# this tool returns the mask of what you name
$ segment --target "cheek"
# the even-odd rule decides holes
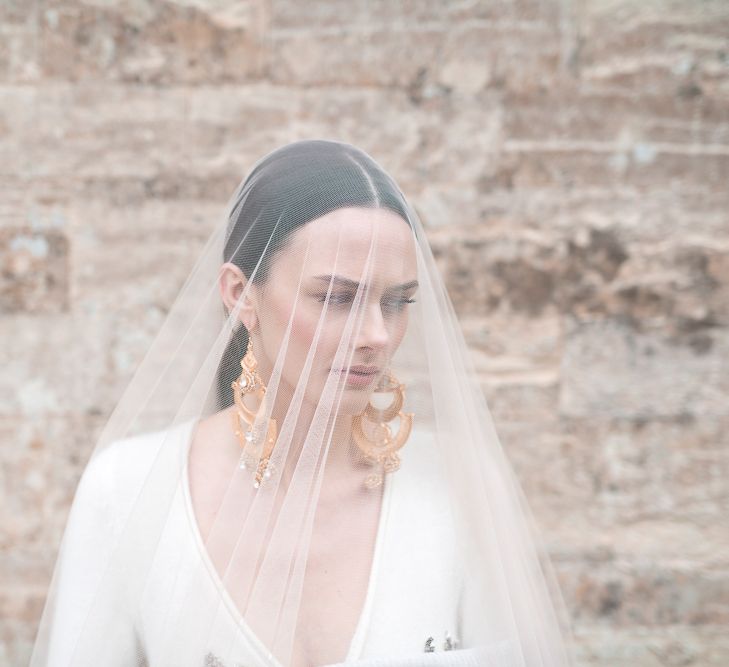
[[[264,340],[264,345],[269,353],[269,357],[273,366],[284,345],[286,346],[286,357],[284,365],[284,373],[288,370],[294,371],[303,364],[316,330],[316,319],[312,319],[307,313],[303,303],[298,303],[292,313],[293,305],[289,299],[283,298],[275,298],[279,295],[268,293],[264,315],[261,319],[262,333]],[[286,334],[290,324],[290,335]]]
[[[317,333],[321,312],[319,306],[302,300],[293,313],[292,320],[291,339],[289,343],[289,358],[295,361],[298,372],[306,361]],[[339,344],[340,329],[327,317],[322,323],[317,348],[317,355],[313,365],[329,365]]]
[[[408,328],[409,316],[409,306],[406,305],[401,313],[393,316],[393,320],[390,329],[390,335],[393,346],[396,347],[400,344]]]
[[[317,320],[308,313],[304,312],[304,308],[298,307],[295,312],[292,319],[292,323],[290,347],[292,343],[295,348],[305,356],[307,355],[316,334]]]

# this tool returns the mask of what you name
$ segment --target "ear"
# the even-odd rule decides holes
[[[248,280],[240,268],[231,262],[226,262],[220,268],[218,282],[222,300],[229,314],[238,308],[237,317],[246,327],[249,332],[253,330],[259,322],[256,311],[256,298],[255,290],[249,288],[246,294],[246,287]],[[242,303],[239,302],[245,293]]]

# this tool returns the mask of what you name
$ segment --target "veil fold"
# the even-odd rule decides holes
[[[31,660],[31,667],[83,665],[128,666],[260,667],[459,665],[537,667],[572,665],[567,618],[546,555],[541,551],[527,506],[502,449],[454,311],[419,219],[392,178],[365,152],[342,142],[314,140],[291,143],[262,158],[232,195],[154,341],[102,431],[75,496]]]

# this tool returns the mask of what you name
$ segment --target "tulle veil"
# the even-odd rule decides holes
[[[101,433],[74,499],[30,665],[213,665],[479,665],[541,667],[573,664],[569,628],[560,594],[525,501],[503,451],[456,316],[418,216],[389,174],[365,151],[337,141],[307,140],[286,145],[261,158],[233,193],[154,340]]]

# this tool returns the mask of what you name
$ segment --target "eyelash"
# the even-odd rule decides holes
[[[347,295],[331,295],[328,301],[333,305],[342,305],[352,298]],[[414,303],[417,301],[414,299],[409,299],[405,298],[396,300],[398,304],[396,307],[397,310],[401,310],[408,304]],[[318,297],[318,301],[322,303],[328,300],[325,295],[320,297]]]

